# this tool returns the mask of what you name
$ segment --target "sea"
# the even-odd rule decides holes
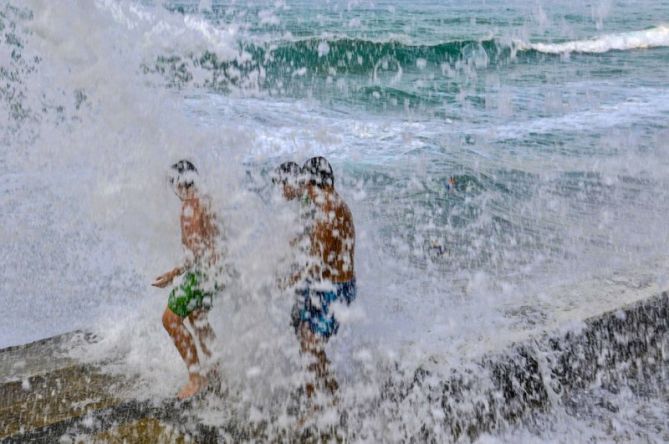
[[[210,315],[218,336],[218,353],[232,388],[241,387],[239,398],[250,418],[270,418],[271,405],[260,402],[274,385],[295,383],[299,350],[289,324],[291,299],[275,286],[298,222],[296,206],[283,201],[268,177],[281,162],[325,155],[334,168],[336,189],[351,208],[356,228],[357,301],[341,309],[342,330],[327,346],[341,381],[368,381],[346,394],[353,410],[392,362],[408,370],[436,358],[446,370],[517,339],[518,331],[541,330],[562,303],[578,306],[579,300],[561,300],[564,289],[641,266],[667,254],[669,243],[669,0],[440,0],[280,0],[266,1],[0,0],[0,348],[78,330],[93,331],[100,339],[95,358],[118,356],[148,382],[145,396],[159,398],[172,392],[187,374],[160,322],[168,292],[150,286],[154,278],[183,261],[179,227],[179,202],[166,181],[170,165],[181,159],[191,160],[224,228],[228,266],[236,277]],[[664,442],[669,439],[667,390],[643,398],[628,389],[605,397],[620,408],[601,408],[601,388],[593,387],[577,411],[560,406],[520,423],[477,438],[482,442]],[[402,441],[420,429],[420,418],[409,409],[393,420],[361,407],[354,442]],[[647,269],[658,286],[667,284],[666,269]]]

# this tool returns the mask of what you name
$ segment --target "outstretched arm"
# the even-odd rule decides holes
[[[173,280],[176,277],[183,273],[183,267],[178,266],[173,269],[167,272],[156,278],[152,285],[159,288],[163,288],[170,284]]]

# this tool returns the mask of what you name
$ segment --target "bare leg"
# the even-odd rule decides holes
[[[306,392],[308,397],[312,397],[316,389],[327,389],[330,393],[334,395],[338,388],[337,380],[330,374],[329,367],[329,361],[324,350],[324,341],[311,331],[306,323],[300,325],[299,332],[301,352],[310,354],[314,359],[312,363],[308,366],[308,370],[313,373],[315,380],[315,384],[309,383],[306,384]]]
[[[192,336],[184,324],[183,319],[174,313],[167,307],[162,317],[163,325],[173,341],[182,358],[186,364],[189,372],[189,380],[187,384],[181,388],[178,394],[178,399],[184,399],[192,396],[199,392],[205,385],[205,379],[200,373],[200,364],[196,348]]]
[[[192,325],[198,339],[202,351],[207,357],[211,357],[211,353],[209,346],[216,336],[213,329],[209,323],[207,317],[207,312],[204,310],[196,310],[189,315],[188,318]]]

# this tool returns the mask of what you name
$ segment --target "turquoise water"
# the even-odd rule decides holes
[[[247,111],[259,126],[293,128],[304,124],[303,118],[322,117],[324,131],[337,132],[338,141],[317,146],[336,161],[350,187],[364,188],[372,219],[381,221],[378,231],[408,252],[391,254],[421,262],[435,243],[451,253],[446,261],[435,260],[452,273],[464,270],[494,271],[506,277],[526,266],[559,267],[583,257],[609,259],[656,247],[665,234],[653,226],[667,208],[663,174],[668,95],[669,30],[664,23],[669,4],[661,2],[595,2],[575,7],[571,1],[528,5],[524,2],[417,2],[408,5],[400,2],[356,3],[334,2],[315,5],[310,2],[295,2],[276,7],[271,3],[248,6],[213,2],[201,14],[216,27],[237,26],[233,59],[222,59],[210,51],[179,54],[146,63],[145,70],[163,73],[168,86],[236,97],[252,93],[263,103],[308,103],[310,116],[298,115],[291,124],[264,108]],[[172,10],[198,14],[201,4],[173,3]],[[445,185],[449,176],[458,178],[458,193],[448,193]],[[208,108],[207,98],[192,106]],[[643,234],[633,228],[643,224]],[[574,51],[562,50],[572,44]]]

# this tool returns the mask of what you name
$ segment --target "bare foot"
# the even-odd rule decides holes
[[[177,396],[178,400],[183,400],[191,397],[197,394],[201,391],[206,387],[206,379],[198,374],[194,373],[190,374],[188,383],[182,387]]]

